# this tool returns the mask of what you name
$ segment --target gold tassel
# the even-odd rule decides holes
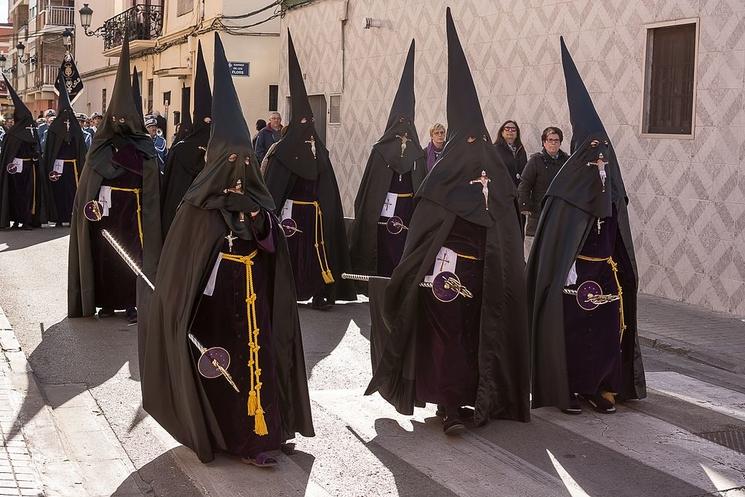
[[[257,406],[256,392],[252,389],[249,394],[248,403],[248,415],[250,416],[254,416],[256,412]]]
[[[254,432],[260,436],[264,436],[268,434],[268,430],[265,419],[263,409],[259,408],[256,412],[255,419],[255,427]]]
[[[323,271],[322,272],[322,276],[325,284],[331,284],[335,282],[335,281],[332,274],[330,269],[327,270]]]

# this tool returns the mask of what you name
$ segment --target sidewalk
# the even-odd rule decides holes
[[[735,316],[651,295],[639,294],[638,301],[638,328],[641,343],[647,346],[686,357],[692,360],[738,374],[745,374],[745,321]]]

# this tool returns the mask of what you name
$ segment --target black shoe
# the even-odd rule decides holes
[[[312,300],[311,307],[317,310],[327,310],[331,308],[334,304],[333,300],[332,300],[325,296],[314,296]]]
[[[475,410],[471,408],[467,407],[458,407],[458,413],[459,417],[464,420],[472,419],[475,414]],[[437,409],[435,415],[443,419],[446,415],[445,406],[441,404],[437,404]]]
[[[611,414],[616,412],[616,408],[614,403],[604,397],[599,393],[589,396],[584,396],[584,399],[592,406],[594,410],[600,413],[607,414]]]
[[[97,314],[98,318],[102,319],[103,318],[109,318],[115,316],[115,312],[113,308],[101,308],[98,312]]]
[[[560,410],[566,414],[573,415],[578,415],[582,413],[582,409],[579,400],[578,395],[573,393],[569,397],[569,403],[567,408],[566,408]]]
[[[127,318],[128,323],[132,324],[137,323],[138,319],[138,316],[136,308],[127,308],[125,312],[126,320]]]
[[[29,231],[33,229],[31,225],[27,224],[24,224],[20,226],[20,230]]]

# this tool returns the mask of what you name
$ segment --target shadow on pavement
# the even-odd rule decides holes
[[[428,426],[430,421],[423,423],[412,421],[414,432],[405,431],[394,419],[380,418],[375,421],[375,430],[378,435],[375,439],[365,442],[351,427],[347,427],[366,447],[390,472],[394,476],[398,497],[416,497],[426,495],[432,497],[458,497],[458,495],[446,487],[438,483],[434,479],[402,459],[376,442],[377,437],[394,437],[414,441],[420,437],[433,437],[432,429]],[[431,421],[439,424],[439,418]],[[447,468],[443,467],[443,474],[447,472]],[[434,433],[438,436],[442,433]]]
[[[309,304],[299,304],[299,314],[303,339],[303,343],[306,361],[306,371],[309,376],[316,365],[333,352],[344,337],[352,321],[358,326],[362,335],[369,339],[370,318],[368,304],[363,302],[336,303],[330,310],[313,310]]]
[[[0,230],[0,252],[6,252],[23,249],[28,247],[60,238],[64,237],[69,235],[69,228],[58,228],[44,227],[34,229],[29,231],[19,230]]]
[[[57,394],[52,398],[46,398],[48,405],[55,409],[87,390],[97,387],[118,374],[126,375],[135,381],[139,381],[137,353],[137,333],[136,326],[129,326],[122,315],[104,320],[93,318],[66,318],[44,331],[40,343],[27,359],[40,383],[45,384],[65,384],[67,388],[57,390]],[[27,398],[21,408],[19,417],[14,421],[10,435],[12,437],[18,434],[25,424],[25,420],[31,419],[38,411],[40,407]]]
[[[190,479],[184,477],[175,460],[174,449],[161,455],[127,477],[114,492],[110,497],[139,497],[143,496],[174,497],[200,497],[204,494],[199,491]]]

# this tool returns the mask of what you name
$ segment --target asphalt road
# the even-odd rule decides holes
[[[47,228],[30,232],[0,231],[0,302],[55,414],[89,393],[134,468],[129,474],[100,475],[109,490],[97,495],[127,496],[277,496],[293,495],[352,496],[544,496],[682,497],[706,495],[745,497],[745,377],[648,349],[645,357],[650,393],[648,400],[622,405],[614,416],[591,413],[569,417],[551,408],[534,411],[531,423],[495,422],[456,438],[444,437],[433,407],[418,410],[413,418],[401,416],[377,396],[365,397],[361,394],[369,379],[369,317],[367,303],[342,304],[325,313],[301,306],[302,328],[317,437],[297,439],[297,454],[281,457],[278,470],[250,468],[226,456],[204,466],[188,450],[175,444],[140,407],[135,328],[122,319],[66,319],[67,234],[65,229]]]

